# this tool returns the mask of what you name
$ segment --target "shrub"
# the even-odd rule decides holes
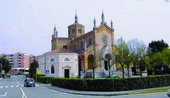
[[[114,91],[131,90],[141,89],[150,88],[166,86],[169,86],[170,84],[170,75],[164,75],[162,76],[155,76],[145,77],[139,78],[141,77],[133,78],[124,78],[126,79],[119,78],[115,79],[111,78],[103,79],[88,79],[70,78],[63,78],[49,77],[49,82],[53,85],[51,86],[56,86],[69,89],[78,90],[96,91]],[[38,76],[38,81],[44,83],[46,83],[47,79],[47,77],[45,76]]]
[[[52,86],[56,86],[69,89],[79,90],[83,90],[84,86],[83,88],[84,84],[83,86],[83,79],[71,78],[57,78],[53,77],[52,76],[51,81]]]
[[[26,74],[26,77],[30,77],[30,75],[28,74]]]

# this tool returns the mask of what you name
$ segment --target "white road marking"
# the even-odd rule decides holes
[[[23,97],[22,95],[22,98],[27,98],[27,97],[24,92],[22,88],[20,86],[20,89],[22,93]]]
[[[19,85],[13,86],[15,85],[11,85],[9,86],[0,86],[0,89],[5,88],[12,88],[16,87],[16,88],[20,87],[24,87],[24,85]],[[38,86],[40,85],[35,85]]]
[[[1,94],[0,97],[4,97],[8,95],[6,94],[9,92],[5,92],[2,96]]]
[[[0,86],[0,88],[3,88],[3,86]]]
[[[8,86],[5,86],[5,88],[8,88]]]
[[[9,87],[13,88],[15,86],[12,85]]]
[[[24,92],[22,88],[20,87],[19,87],[20,84],[16,79],[16,76],[15,79],[18,85],[17,84],[16,88],[17,86],[20,88],[20,89],[22,93],[22,98],[27,98],[27,97]]]

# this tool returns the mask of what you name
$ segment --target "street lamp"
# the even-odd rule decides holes
[[[163,72],[164,68],[162,66],[161,70],[162,68],[162,74],[163,76]]]
[[[0,63],[1,67],[0,77],[2,77],[2,59],[0,59]]]
[[[140,71],[140,75],[142,78],[142,75],[141,68],[142,70],[141,65],[141,57],[139,57],[139,65]]]

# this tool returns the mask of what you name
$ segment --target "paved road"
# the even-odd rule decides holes
[[[52,89],[47,88],[41,85],[36,84],[36,87],[23,87],[24,81],[24,77],[22,76],[13,76],[9,79],[0,80],[0,98],[108,98],[106,97],[111,98],[168,98],[166,94],[166,92],[162,93],[148,94],[129,95],[115,96],[93,96],[81,95],[77,95],[65,93],[57,91],[56,91]]]

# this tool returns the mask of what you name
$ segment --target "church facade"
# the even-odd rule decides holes
[[[72,24],[68,26],[68,38],[58,37],[58,33],[56,29],[56,27],[54,27],[54,33],[52,36],[51,44],[52,46],[52,50],[63,48],[70,50],[78,54],[79,54],[78,61],[79,61],[78,64],[79,75],[80,73],[80,72],[92,70],[94,67],[95,71],[97,69],[102,69],[106,71],[109,71],[109,69],[116,69],[116,65],[113,65],[111,57],[112,57],[112,50],[115,49],[114,42],[114,32],[112,20],[110,26],[107,25],[104,19],[104,15],[102,12],[101,18],[102,20],[100,26],[96,26],[96,21],[94,18],[94,26],[92,30],[86,33],[85,34],[85,29],[84,25],[78,23],[78,18],[76,14],[75,17],[75,22]]]

